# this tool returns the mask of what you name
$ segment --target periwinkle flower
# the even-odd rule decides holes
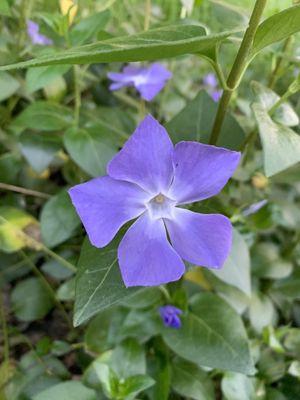
[[[208,73],[208,74],[204,76],[203,81],[204,85],[207,86],[208,91],[210,95],[215,102],[218,102],[222,95],[222,90],[218,89],[218,82],[216,77],[215,74],[211,73]]]
[[[158,63],[154,63],[147,67],[139,67],[131,65],[124,67],[122,73],[109,72],[108,76],[113,82],[110,86],[110,90],[114,91],[124,87],[131,86],[135,87],[140,94],[143,99],[150,101],[162,90],[166,83],[172,76],[171,72],[167,70],[164,66]]]
[[[159,308],[160,315],[163,322],[166,327],[170,327],[172,328],[179,329],[181,326],[181,321],[179,316],[182,314],[182,310],[172,305],[167,305]]]
[[[190,141],[182,141],[173,146],[166,130],[149,114],[139,125],[118,154],[109,162],[106,175],[75,186],[68,191],[93,245],[100,248],[106,246],[113,238],[122,225],[135,218],[137,219],[126,232],[119,245],[118,252],[119,265],[125,286],[154,286],[177,280],[184,274],[185,270],[183,259],[193,264],[213,268],[221,268],[230,252],[232,237],[232,227],[228,218],[219,214],[200,214],[181,207],[187,204],[206,199],[219,193],[233,173],[240,161],[240,153],[226,149]]]
[[[30,20],[28,20],[27,23],[27,32],[31,40],[32,44],[45,45],[49,45],[53,44],[53,41],[44,35],[39,32],[39,25],[36,23]]]

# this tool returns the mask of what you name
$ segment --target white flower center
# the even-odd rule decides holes
[[[151,218],[153,219],[168,218],[172,218],[173,216],[173,211],[176,204],[176,202],[161,193],[159,193],[159,194],[152,198],[146,205],[148,209]]]

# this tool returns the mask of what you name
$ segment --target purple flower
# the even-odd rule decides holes
[[[208,73],[208,74],[204,76],[203,81],[204,85],[209,86],[211,88],[216,88],[218,86],[218,82],[216,77],[214,73]]]
[[[173,328],[178,329],[181,327],[181,321],[179,315],[181,315],[183,311],[179,309],[174,306],[170,305],[169,305],[164,306],[159,308],[160,315],[162,319],[165,326]]]
[[[254,203],[245,209],[242,213],[244,216],[248,216],[256,213],[267,204],[267,200],[265,199],[258,202]]]
[[[43,34],[39,33],[39,25],[36,23],[30,20],[28,20],[27,23],[27,32],[32,42],[32,44],[43,45],[49,45],[53,44],[53,41],[45,36]]]
[[[203,81],[204,85],[207,86],[208,92],[212,98],[215,102],[218,102],[222,95],[222,90],[218,89],[217,90],[218,84],[218,82],[216,77],[215,74],[211,73],[208,73],[208,74],[204,76]]]
[[[162,89],[165,85],[167,80],[171,78],[172,74],[162,65],[158,63],[154,63],[148,67],[139,67],[130,65],[125,67],[121,73],[116,73],[112,72],[108,73],[108,77],[114,82],[110,86],[110,90],[117,90],[123,87],[130,86],[134,86],[138,91],[143,99],[147,101],[151,101]]]
[[[118,261],[125,286],[154,286],[177,280],[184,274],[185,266],[182,259],[194,264],[212,268],[221,268],[229,254],[232,238],[232,227],[228,218],[219,214],[202,214],[194,212],[180,206],[208,198],[219,193],[233,173],[240,161],[240,153],[222,148],[194,142],[182,141],[174,147],[165,129],[149,114],[139,125],[120,151],[108,164],[106,176],[93,179],[85,183],[77,185],[69,190],[72,201],[84,225],[92,244],[97,247],[104,247],[111,241],[123,224],[135,218],[138,218],[127,231],[120,243],[118,250]]]

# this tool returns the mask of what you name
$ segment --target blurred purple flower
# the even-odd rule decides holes
[[[245,209],[242,213],[244,216],[248,216],[253,214],[257,212],[267,204],[267,200],[265,199],[258,202],[254,203]]]
[[[69,191],[72,201],[84,225],[92,244],[97,247],[104,247],[111,241],[123,224],[135,218],[138,218],[127,231],[120,243],[118,250],[118,259],[123,280],[126,286],[154,286],[177,280],[184,274],[185,266],[182,259],[194,264],[212,268],[221,268],[230,252],[232,237],[232,227],[228,218],[219,214],[200,214],[178,206],[206,199],[219,193],[232,175],[240,160],[240,153],[219,147],[193,142],[181,141],[174,147],[165,129],[149,114],[139,125],[120,151],[108,164],[106,176],[93,179],[85,183],[74,186]]]
[[[204,85],[209,86],[211,88],[216,88],[218,86],[218,82],[216,77],[214,73],[208,73],[208,74],[204,76],[203,81]]]
[[[130,86],[134,86],[138,91],[143,99],[147,101],[151,101],[162,89],[165,85],[167,80],[171,78],[172,74],[162,65],[158,63],[154,63],[148,67],[139,67],[131,65],[125,67],[121,73],[109,72],[107,77],[114,82],[110,85],[110,90],[114,91],[124,87]]]
[[[36,23],[30,20],[28,20],[27,23],[27,32],[31,40],[32,44],[45,45],[49,45],[53,44],[53,41],[44,35],[40,33],[39,32],[39,25]]]
[[[179,315],[181,315],[183,311],[179,309],[174,306],[170,305],[166,305],[159,308],[160,315],[165,326],[173,328],[178,329],[181,327],[181,321]]]
[[[222,90],[218,89],[218,82],[216,77],[214,73],[208,73],[208,74],[204,76],[203,81],[204,85],[207,86],[208,93],[209,93],[212,99],[216,102],[218,102],[222,95]]]

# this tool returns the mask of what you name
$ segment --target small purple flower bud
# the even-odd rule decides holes
[[[242,212],[243,216],[248,216],[256,213],[267,204],[267,200],[265,199],[258,202],[254,203],[248,207]]]
[[[208,74],[204,76],[203,81],[204,85],[209,86],[211,88],[216,88],[218,84],[218,82],[216,78],[215,74],[211,73],[208,73]]]
[[[160,315],[165,326],[173,328],[178,329],[181,327],[181,321],[179,315],[181,315],[183,311],[179,309],[174,306],[170,305],[168,305],[160,307],[159,312],[160,310]]]
[[[40,33],[39,32],[39,25],[36,23],[30,20],[28,20],[27,23],[27,32],[29,37],[30,37],[32,44],[43,45],[49,45],[53,44],[53,41],[44,35]]]
[[[222,90],[215,90],[210,93],[210,94],[212,98],[215,101],[213,102],[218,102],[222,95]]]

